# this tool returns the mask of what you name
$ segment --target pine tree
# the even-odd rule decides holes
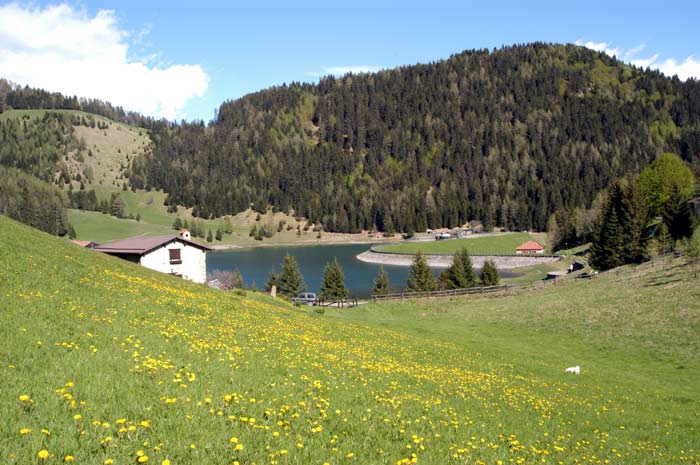
[[[623,239],[623,256],[622,258],[625,263],[639,263],[643,261],[647,258],[647,250],[648,236],[645,229],[648,222],[648,215],[638,178],[634,177],[627,180],[621,191],[620,206],[620,216]]]
[[[306,285],[303,278],[296,261],[294,257],[288,254],[284,258],[281,274],[279,278],[279,286],[278,286],[280,294],[289,297],[294,297],[306,290]]]
[[[688,241],[684,251],[685,259],[687,264],[691,265],[694,269],[694,274],[697,278],[698,270],[698,265],[700,265],[700,228],[696,228]]]
[[[624,244],[623,231],[619,219],[618,212],[620,209],[621,192],[619,183],[615,182],[611,187],[607,202],[601,211],[598,218],[591,247],[591,265],[598,270],[607,270],[624,264]]]
[[[217,228],[217,229],[215,237],[216,241],[221,241],[223,237],[222,229],[221,227]]]
[[[476,286],[477,282],[476,275],[473,269],[473,265],[467,248],[463,247],[455,256],[461,263],[461,267],[463,270],[463,276],[462,281],[459,282],[460,286],[466,288]]]
[[[349,294],[349,292],[345,285],[344,278],[344,274],[340,265],[335,257],[330,264],[328,262],[324,269],[324,274],[321,286],[321,297],[328,300],[339,301],[346,299]]]
[[[209,242],[213,242],[213,238],[211,230],[208,230],[208,233],[206,237],[206,241]]]
[[[383,266],[380,266],[380,268],[374,282],[373,294],[378,295],[386,295],[390,293],[390,282],[387,274]]]
[[[267,281],[265,287],[266,292],[271,292],[273,286],[275,286],[279,287],[279,276],[276,272],[274,267],[273,267],[268,275]]]
[[[410,292],[431,291],[435,290],[436,285],[433,274],[424,255],[419,251],[415,256],[412,264],[410,268],[409,278],[407,282],[407,290]]]
[[[658,232],[656,238],[658,253],[661,255],[665,255],[669,254],[673,252],[674,245],[674,241],[665,223],[663,221],[659,227]]]
[[[500,276],[495,264],[493,260],[486,260],[481,271],[480,276],[480,281],[482,286],[493,286],[498,285],[500,280]]]
[[[183,226],[181,220],[179,216],[177,216],[173,224],[173,229],[176,230],[182,229]]]
[[[670,233],[674,240],[677,240],[689,237],[693,232],[695,220],[689,197],[682,192],[677,186],[673,186],[669,198],[664,207],[662,214],[663,220],[667,226]]]

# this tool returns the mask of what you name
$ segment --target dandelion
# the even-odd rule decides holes
[[[40,460],[43,460],[49,457],[49,452],[45,449],[40,450],[37,455]]]
[[[103,464],[106,465],[112,465],[114,462],[114,460],[110,458],[109,458],[105,460],[104,460]]]
[[[67,455],[64,457],[64,461],[68,463],[73,462],[74,460],[74,456],[70,455]]]
[[[19,396],[19,400],[22,402],[29,402],[30,400],[30,396],[25,394],[24,394]]]
[[[161,465],[171,465],[171,461],[167,459],[165,459],[163,460]]]
[[[25,435],[31,433],[32,430],[28,428],[21,428],[19,432],[20,435]]]

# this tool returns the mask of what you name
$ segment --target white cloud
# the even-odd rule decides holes
[[[200,65],[174,65],[161,67],[150,65],[149,59],[136,59],[129,56],[129,32],[119,29],[114,11],[102,10],[92,17],[65,4],[43,8],[22,7],[15,4],[0,6],[0,76],[20,84],[82,97],[101,99],[149,115],[171,119],[183,117],[183,108],[189,99],[203,96],[208,86],[209,78]],[[138,33],[135,40],[142,41],[144,33]]]
[[[370,73],[379,71],[384,68],[380,66],[364,65],[353,65],[351,66],[341,66],[321,67],[321,71],[314,71],[305,73],[309,76],[318,77],[330,75],[338,76],[342,76],[349,73],[357,74],[364,73]]]
[[[676,75],[682,80],[686,80],[690,78],[700,79],[700,60],[690,56],[681,61],[671,58],[660,60],[659,54],[655,54],[649,57],[643,58],[635,58],[646,48],[645,44],[626,50],[611,47],[611,44],[604,42],[585,42],[579,39],[574,43],[598,51],[603,52],[611,56],[622,57],[633,65],[642,68],[647,68],[656,69],[670,77]]]

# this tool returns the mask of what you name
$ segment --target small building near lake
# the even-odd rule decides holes
[[[115,256],[157,271],[169,274],[200,283],[206,283],[206,253],[210,248],[196,243],[183,237],[175,236],[140,236],[100,245],[95,247],[96,251]]]
[[[543,254],[545,250],[544,246],[534,241],[530,240],[516,248],[516,254],[520,255],[521,254],[525,255],[536,254]]]

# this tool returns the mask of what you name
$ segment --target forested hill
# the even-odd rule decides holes
[[[332,231],[369,229],[410,231],[480,220],[489,225],[545,230],[548,216],[559,209],[586,205],[617,176],[638,171],[664,151],[677,152],[697,170],[700,156],[700,83],[668,78],[657,72],[640,70],[580,46],[536,44],[464,52],[435,63],[403,67],[378,73],[323,78],[317,85],[295,84],[276,87],[224,103],[209,128],[200,123],[153,129],[154,151],[134,163],[130,180],[138,187],[162,188],[169,193],[169,203],[191,206],[202,216],[239,212],[252,204],[261,211],[268,205],[284,210],[291,209]]]

